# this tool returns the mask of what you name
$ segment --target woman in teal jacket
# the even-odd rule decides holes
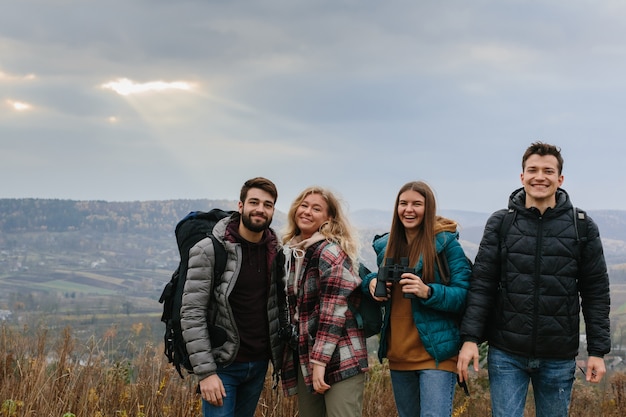
[[[418,181],[405,184],[398,193],[390,233],[376,238],[373,244],[381,277],[374,273],[367,276],[362,283],[363,290],[377,300],[385,302],[385,312],[378,353],[380,359],[388,358],[394,396],[400,417],[447,416],[452,415],[452,403],[456,381],[456,357],[460,348],[459,321],[463,310],[471,272],[471,266],[459,242],[456,222],[436,215],[436,203],[432,189],[425,182]],[[402,258],[407,258],[408,266],[402,266]]]

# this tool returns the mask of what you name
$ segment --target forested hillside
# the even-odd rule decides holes
[[[60,200],[48,199],[0,199],[0,230],[5,233],[47,231],[51,232],[63,232],[80,230],[85,232],[122,233],[171,234],[174,226],[179,219],[190,211],[201,210],[208,210],[214,207],[229,209],[236,209],[236,202],[221,200],[181,200],[118,202]]]

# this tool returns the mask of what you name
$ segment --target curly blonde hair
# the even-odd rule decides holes
[[[311,186],[302,191],[295,199],[288,210],[286,229],[282,239],[284,244],[301,233],[296,224],[295,217],[298,208],[307,196],[314,194],[320,195],[326,202],[328,206],[328,212],[330,219],[321,226],[319,231],[327,240],[338,244],[353,262],[356,262],[358,258],[359,246],[356,230],[353,228],[343,210],[341,202],[330,190],[317,186]]]

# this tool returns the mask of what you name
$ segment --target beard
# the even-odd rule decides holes
[[[265,230],[269,227],[272,221],[272,217],[266,218],[265,221],[260,222],[256,221],[257,219],[253,220],[250,212],[246,213],[244,212],[241,216],[242,222],[245,227],[251,231],[257,233],[263,232]]]

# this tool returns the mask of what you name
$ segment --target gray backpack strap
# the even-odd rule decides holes
[[[583,250],[588,240],[588,223],[586,213],[582,210],[578,208],[574,207],[572,212],[573,214],[574,222],[573,220],[575,230],[576,238],[576,242],[578,246],[577,258],[580,263],[582,256]]]
[[[575,229],[577,242],[582,242],[583,244],[587,242],[588,238],[588,226],[586,213],[582,210],[573,206],[574,225]]]

